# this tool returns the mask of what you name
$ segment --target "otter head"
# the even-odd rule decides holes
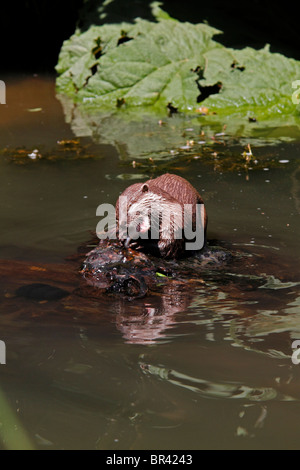
[[[163,190],[159,188],[153,187],[145,183],[138,190],[130,200],[127,212],[127,238],[125,244],[126,248],[135,240],[148,251],[159,256],[163,247],[173,243],[175,233],[181,235],[182,219],[182,209],[175,199]]]

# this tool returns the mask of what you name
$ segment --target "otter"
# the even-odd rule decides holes
[[[126,247],[134,243],[139,245],[138,249],[144,249],[144,251],[163,258],[178,258],[188,254],[189,250],[187,243],[195,242],[197,230],[202,230],[203,243],[196,250],[202,249],[206,239],[207,216],[202,197],[192,185],[185,179],[177,175],[166,173],[154,179],[150,179],[144,183],[136,183],[128,187],[117,200],[116,207],[117,236],[125,241]],[[189,210],[185,206],[189,204]]]

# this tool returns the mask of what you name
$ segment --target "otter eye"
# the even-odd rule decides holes
[[[148,192],[148,188],[149,189],[147,184],[144,184],[142,188],[142,192]]]

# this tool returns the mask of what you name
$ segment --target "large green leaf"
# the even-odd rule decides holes
[[[293,102],[293,83],[300,78],[300,62],[276,53],[271,53],[268,46],[261,50],[246,48],[239,50],[224,47],[212,37],[221,32],[205,24],[180,23],[161,10],[156,1],[152,8],[158,22],[136,19],[135,23],[110,24],[99,26],[92,26],[84,33],[78,31],[68,40],[64,42],[57,67],[58,74],[57,85],[59,93],[69,96],[73,100],[83,113],[91,114],[100,113],[117,112],[119,117],[125,117],[124,112],[132,109],[142,116],[146,112],[155,112],[163,116],[167,114],[167,107],[189,114],[198,112],[200,106],[205,106],[205,120],[211,122],[219,122],[233,128],[243,136],[252,133],[253,129],[260,129],[263,122],[267,127],[290,126],[299,129],[300,117],[300,106]],[[249,128],[248,121],[249,117],[252,123]],[[284,130],[283,134],[290,134]]]
[[[124,99],[127,106],[150,105],[163,108],[170,102],[183,111],[197,105],[198,87],[196,81],[198,77],[196,69],[205,66],[203,51],[221,47],[211,39],[217,30],[206,25],[195,25],[169,20],[162,20],[157,23],[137,19],[135,24],[106,25],[98,27],[93,26],[86,32],[82,34],[77,33],[64,43],[56,70],[62,75],[57,80],[59,91],[70,94],[79,101],[88,101],[96,106],[116,106],[117,100]],[[96,58],[93,51],[97,42],[100,42],[101,56]],[[118,45],[119,39],[126,33],[128,40]],[[97,69],[96,73],[92,74],[91,67]]]

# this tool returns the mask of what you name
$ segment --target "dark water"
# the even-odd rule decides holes
[[[6,342],[7,365],[0,365],[0,423],[1,447],[31,447],[41,449],[182,449],[299,448],[300,366],[292,362],[292,342],[300,338],[299,239],[300,185],[299,142],[293,141],[270,146],[251,147],[258,159],[265,159],[266,164],[255,170],[223,171],[198,159],[191,159],[185,164],[174,163],[170,169],[187,178],[203,195],[209,216],[208,238],[229,241],[233,249],[243,250],[253,257],[253,275],[266,278],[264,284],[248,287],[248,272],[230,273],[230,265],[225,273],[232,277],[231,285],[208,281],[189,292],[168,286],[163,293],[132,301],[106,296],[99,301],[67,299],[47,302],[13,297],[13,287],[0,286],[0,339]],[[18,260],[41,264],[61,263],[89,238],[89,230],[94,230],[97,222],[96,207],[103,202],[114,203],[118,195],[141,170],[119,159],[117,149],[110,145],[96,144],[88,137],[82,137],[65,159],[57,142],[76,138],[65,120],[60,103],[56,100],[53,77],[0,77],[7,82],[7,104],[0,106],[0,150],[6,150],[0,157],[0,258],[10,266]],[[41,159],[27,157],[35,150],[41,155]],[[235,142],[231,152],[239,153]],[[77,158],[80,154],[91,158]]]

